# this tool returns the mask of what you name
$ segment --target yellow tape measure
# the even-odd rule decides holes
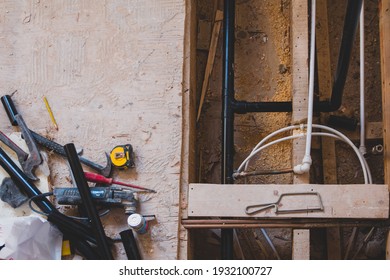
[[[110,157],[112,164],[118,168],[123,169],[130,168],[134,167],[133,150],[132,146],[129,144],[125,144],[127,145],[119,145],[113,148],[111,152],[110,153]]]

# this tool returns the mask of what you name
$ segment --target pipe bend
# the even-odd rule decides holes
[[[295,166],[294,166],[293,170],[295,174],[299,174],[299,175],[307,173],[310,171],[310,168],[312,164],[312,160],[310,155],[305,155],[302,161],[302,163]]]

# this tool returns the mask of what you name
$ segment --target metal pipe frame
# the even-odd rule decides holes
[[[223,37],[223,87],[222,110],[222,151],[221,160],[222,164],[221,173],[221,182],[224,184],[230,184],[234,183],[233,175],[234,169],[234,114],[241,114],[259,112],[292,112],[292,101],[278,102],[255,102],[239,101],[235,99],[234,88],[234,42],[235,32],[234,28],[235,24],[235,0],[224,0],[224,15],[223,24],[224,28]],[[362,0],[349,0],[347,6],[342,37],[339,54],[338,62],[333,85],[331,99],[329,100],[315,102],[314,106],[314,110],[321,112],[331,112],[337,110],[341,106],[342,100],[342,96],[347,76],[353,46],[353,42],[359,21],[359,17],[362,6]],[[233,234],[232,227],[221,226],[222,230],[221,237],[221,255],[222,259],[233,259]]]

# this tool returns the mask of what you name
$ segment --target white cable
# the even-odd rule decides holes
[[[302,160],[302,163],[294,166],[294,173],[298,174],[302,174],[310,172],[310,167],[312,163],[311,154],[312,129],[313,121],[314,92],[314,83],[315,61],[315,40],[316,18],[316,0],[311,0],[311,18],[310,55],[309,89],[308,100],[307,128],[306,141],[305,154]]]
[[[330,132],[334,134],[316,132],[312,135],[335,137],[345,142],[350,145],[355,152],[361,164],[363,170],[363,174],[365,183],[372,183],[372,177],[369,170],[368,165],[365,159],[350,139],[340,132],[332,128],[323,125],[313,124],[313,127],[325,130]],[[287,130],[297,129],[303,126],[301,125],[293,125],[276,131],[265,138],[256,145],[255,149],[253,149],[249,156],[242,162],[240,166],[237,170],[238,173],[241,172],[245,165],[245,171],[247,167],[247,163],[249,163],[250,159],[254,157],[257,153],[266,148],[270,146],[284,141],[302,137],[306,134],[304,133],[299,134],[283,137],[285,138],[278,139],[266,144],[263,147],[262,145],[265,141],[278,134]]]
[[[364,2],[363,0],[360,16],[360,144],[359,151],[364,155],[366,154],[365,137],[365,72],[365,58],[364,54],[365,50],[364,44],[365,40],[364,31]]]

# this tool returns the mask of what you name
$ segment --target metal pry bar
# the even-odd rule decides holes
[[[324,208],[320,194],[317,192],[300,192],[298,193],[289,193],[281,194],[279,198],[276,202],[272,203],[267,203],[247,206],[245,209],[245,213],[248,215],[253,215],[271,208],[275,208],[275,214],[299,213],[301,213],[311,211],[324,211]],[[318,197],[319,205],[318,207],[305,208],[291,209],[283,210],[279,210],[279,206],[283,198],[289,196],[307,196],[309,195]]]

